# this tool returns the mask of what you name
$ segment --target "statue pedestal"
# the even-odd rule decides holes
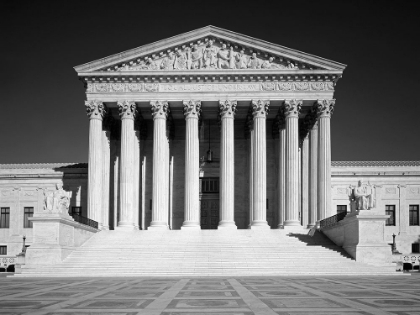
[[[73,250],[81,245],[99,230],[76,222],[66,213],[44,213],[36,215],[30,219],[33,223],[33,243],[26,251],[26,266],[29,267],[32,265],[52,265],[62,262]]]
[[[358,210],[347,215],[344,219],[333,226],[322,229],[322,232],[332,240],[336,244],[343,247],[356,261],[381,266],[392,263],[392,254],[390,246],[385,240],[385,222],[390,216],[379,214],[372,210]]]

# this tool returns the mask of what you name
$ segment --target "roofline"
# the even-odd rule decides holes
[[[92,69],[96,70],[99,68],[106,67],[114,63],[127,61],[141,54],[147,54],[157,50],[163,50],[178,44],[183,41],[186,42],[196,40],[204,36],[215,36],[227,40],[234,41],[245,46],[258,46],[270,53],[277,54],[281,54],[288,58],[294,59],[306,63],[310,63],[332,69],[329,70],[339,70],[343,71],[347,66],[341,63],[310,54],[266,41],[258,39],[245,35],[210,25],[205,27],[174,36],[119,53],[74,67],[76,73],[85,72]]]

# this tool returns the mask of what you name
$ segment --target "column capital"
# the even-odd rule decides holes
[[[133,101],[123,100],[125,101],[118,101],[118,107],[119,113],[121,120],[126,119],[130,119],[134,120],[137,114],[137,110],[136,103]]]
[[[188,101],[183,101],[183,107],[185,119],[192,118],[194,118],[199,119],[201,114],[201,101],[197,100],[186,100]]]
[[[317,100],[314,106],[316,107],[317,116],[320,118],[324,118],[323,117],[327,118],[331,118],[331,116],[333,112],[335,103],[335,99],[320,99],[322,100]]]
[[[152,101],[150,102],[151,106],[151,114],[152,112],[153,119],[166,119],[168,115],[170,112],[169,105],[167,101]]]
[[[237,101],[235,100],[220,100],[219,103],[219,113],[221,118],[234,118],[234,115],[236,114],[237,108],[236,110],[237,105]]]
[[[294,117],[298,118],[299,114],[301,110],[302,104],[303,103],[302,100],[296,99],[291,99],[289,100],[285,100],[283,106],[285,118],[289,118]]]
[[[90,120],[91,119],[97,119],[102,120],[104,116],[106,113],[106,107],[101,101],[95,100],[91,100],[89,101],[85,101],[85,105],[87,114]]]
[[[254,119],[257,118],[266,118],[267,114],[268,114],[270,101],[266,100],[252,100],[251,105],[252,103],[252,112]]]

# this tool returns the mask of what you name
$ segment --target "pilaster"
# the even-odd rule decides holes
[[[284,226],[301,226],[299,219],[299,140],[298,119],[302,104],[302,100],[293,99],[291,100],[285,100],[284,105],[284,109],[286,125],[286,205]]]
[[[167,101],[151,101],[151,110],[154,124],[153,129],[153,173],[152,196],[152,221],[148,229],[168,229],[168,212],[169,208],[168,201],[168,196],[167,183],[168,177],[166,173],[168,162],[166,121],[170,110]]]
[[[220,153],[221,151],[220,160],[220,220],[218,228],[227,228],[236,229],[234,218],[234,117],[236,110],[237,102],[230,100],[224,100],[219,102],[219,112],[221,120],[221,144]]]
[[[103,167],[102,156],[102,149],[103,145],[102,134],[102,122],[103,118],[106,113],[106,108],[104,104],[97,100],[85,101],[86,110],[89,120],[89,146],[88,169],[88,202],[87,217],[98,222],[102,221],[101,215],[102,199],[102,182],[103,176],[102,171]]]
[[[137,112],[135,101],[119,101],[118,104],[119,113],[121,120],[121,143],[120,166],[120,216],[118,224],[118,227],[130,229],[134,229],[133,219],[135,206],[133,198],[134,194],[134,174],[135,170],[134,163],[135,156],[134,141],[135,134],[134,127],[134,122]]]
[[[254,129],[253,163],[253,220],[251,225],[251,229],[269,229],[269,227],[266,218],[266,164],[266,119],[269,108],[269,101],[261,100],[252,100],[252,109]]]
[[[195,100],[183,101],[184,109],[184,114],[186,122],[185,156],[185,183],[184,218],[182,229],[201,229],[200,224],[199,186],[199,141],[198,126],[201,113],[201,101]]]

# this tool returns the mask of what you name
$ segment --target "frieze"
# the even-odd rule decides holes
[[[145,93],[170,92],[231,92],[280,91],[288,92],[313,91],[334,91],[334,86],[333,82],[304,82],[273,82],[251,83],[88,83],[86,89],[86,93],[136,93],[140,92]]]

